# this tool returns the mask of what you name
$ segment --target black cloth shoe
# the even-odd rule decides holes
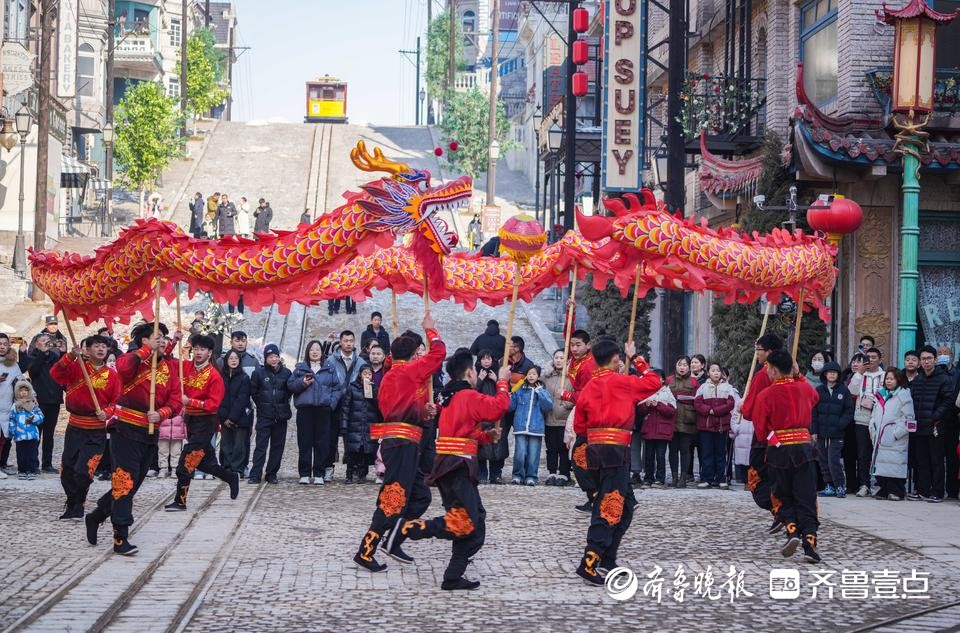
[[[230,498],[235,499],[239,496],[239,486],[240,476],[236,473],[230,473],[230,477],[227,481],[230,491]]]
[[[186,511],[188,507],[184,504],[181,504],[176,500],[164,506],[164,510],[167,512]]]
[[[582,513],[588,514],[592,514],[592,504],[589,502],[584,502],[586,503],[576,506],[575,505],[575,510]]]
[[[772,523],[768,530],[768,534],[774,535],[781,531],[784,527],[784,523],[780,520],[775,518]]]
[[[250,484],[257,485],[261,483],[261,478],[251,477],[247,480],[248,484]]]
[[[589,584],[596,586],[604,586],[604,579],[598,571],[596,566],[599,559],[599,554],[589,550],[585,553],[575,573],[585,580]]]
[[[84,512],[82,506],[74,507],[72,508],[66,505],[65,506],[64,513],[60,515],[59,520],[80,520],[84,519]]]
[[[266,482],[269,484],[278,484],[278,480],[276,475],[267,475],[266,478]]]
[[[461,578],[454,580],[444,580],[441,585],[441,589],[450,591],[455,590],[473,590],[479,588],[481,582],[477,581],[471,581],[461,577]]]
[[[821,562],[822,559],[816,550],[816,536],[811,534],[805,536],[803,544],[804,558],[807,562],[816,564]]]
[[[414,558],[405,553],[400,546],[407,538],[403,533],[402,529],[404,522],[401,518],[385,540],[385,546],[384,550],[387,555],[401,563],[408,564],[414,563]]]
[[[84,520],[86,529],[86,535],[88,542],[92,545],[97,545],[98,537],[98,531],[101,523],[93,513],[85,514]]]
[[[387,570],[387,565],[378,563],[375,558],[371,556],[369,560],[363,558],[359,552],[353,558],[354,563],[363,568],[373,573],[381,572]]]
[[[789,558],[794,554],[801,543],[801,539],[796,535],[788,535],[787,540],[781,551],[782,556],[785,558]]]
[[[116,526],[114,529],[114,553],[125,556],[130,556],[136,554],[138,550],[137,546],[131,544],[128,540],[128,526]]]
[[[42,467],[41,472],[47,474],[59,474],[59,470],[48,465],[49,466]]]

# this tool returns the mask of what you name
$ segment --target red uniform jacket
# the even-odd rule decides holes
[[[484,421],[499,419],[505,415],[510,406],[509,386],[506,381],[497,381],[497,394],[493,396],[484,395],[474,389],[466,388],[457,391],[446,405],[442,409],[439,420],[439,435],[436,445],[437,454],[428,483],[432,483],[441,477],[466,464],[471,477],[475,480],[477,468],[475,457],[478,445],[491,443],[490,434],[482,429]]]
[[[158,435],[155,428],[153,436],[147,435],[148,427],[147,414],[150,402],[151,366],[150,358],[151,348],[145,345],[136,351],[124,354],[118,358],[116,367],[122,386],[121,395],[117,402],[117,417],[119,422],[114,429],[132,439],[149,443],[155,443]],[[177,363],[168,357],[158,358],[155,400],[156,410],[161,419],[171,417],[182,410],[182,405]]]
[[[767,371],[767,365],[765,362],[755,373],[750,383],[746,396],[741,405],[741,413],[742,417],[753,422],[755,414],[754,409],[757,398],[761,392],[771,385],[771,380]]]
[[[390,370],[385,374],[381,382],[378,394],[378,404],[385,424],[399,422],[423,427],[425,418],[425,406],[428,402],[426,384],[441,366],[446,355],[446,348],[437,331],[429,329],[426,333],[430,342],[428,354],[418,359],[411,361],[401,361],[393,360]]]
[[[594,374],[598,369],[596,362],[592,354],[589,352],[580,358],[571,358],[569,362],[568,374],[572,387],[572,391],[566,391],[561,394],[561,398],[576,405],[580,394],[589,381],[593,378]]]
[[[68,424],[79,428],[105,430],[105,422],[96,418],[96,407],[90,396],[90,391],[84,379],[80,364],[68,354],[64,354],[50,369],[51,378],[65,388],[65,405],[70,414]],[[110,415],[114,405],[121,392],[121,383],[116,371],[103,364],[98,370],[89,361],[83,360],[100,408]]]
[[[805,378],[791,378],[778,379],[758,395],[754,409],[754,424],[756,437],[766,440],[771,431],[794,429],[810,429],[813,408],[819,401],[818,393]],[[770,440],[771,446],[774,440]]]
[[[225,395],[225,386],[221,375],[212,362],[208,362],[203,368],[198,369],[193,362],[184,363],[183,389],[184,395],[191,400],[184,407],[185,417],[188,433],[193,434],[212,434],[216,432],[219,420],[216,414]]]

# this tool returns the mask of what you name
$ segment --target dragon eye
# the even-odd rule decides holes
[[[425,180],[420,180],[418,183],[419,190],[424,193],[427,189],[427,184]]]

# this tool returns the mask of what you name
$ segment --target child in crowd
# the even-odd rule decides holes
[[[540,380],[540,368],[535,366],[527,371],[522,385],[512,394],[509,410],[514,413],[513,430],[515,441],[513,474],[511,484],[533,486],[537,485],[537,474],[540,458],[541,444],[545,430],[545,417],[552,413],[553,403],[551,396]]]
[[[692,442],[697,433],[696,414],[694,402],[699,383],[690,373],[690,357],[684,355],[678,358],[675,365],[675,373],[667,378],[667,383],[677,401],[677,411],[675,419],[675,432],[670,444],[669,461],[674,487],[686,489],[692,464]]]
[[[30,381],[24,377],[17,380],[14,386],[14,403],[9,413],[9,427],[10,437],[15,444],[18,468],[18,479],[23,480],[27,479],[34,480],[38,476],[40,469],[38,453],[40,437],[39,427],[44,423],[44,416],[37,402],[36,395]]]
[[[346,483],[362,483],[366,481],[370,465],[374,464],[378,443],[370,438],[370,425],[382,421],[377,402],[377,389],[373,381],[375,372],[368,364],[361,368],[356,380],[348,386],[342,404],[340,428],[344,443],[344,462],[347,466],[346,475]]]
[[[694,402],[697,415],[697,425],[700,441],[700,449],[703,454],[703,469],[700,474],[701,483],[697,487],[702,489],[711,487],[727,489],[726,472],[727,435],[730,429],[730,417],[735,404],[735,391],[731,385],[723,380],[722,368],[717,362],[707,364],[707,381],[698,388]]]
[[[665,486],[667,449],[674,435],[677,401],[671,389],[664,383],[658,391],[638,404],[637,409],[643,416],[640,434],[643,441],[643,486],[661,488]],[[657,369],[656,373],[663,379],[663,372]]]
[[[178,464],[183,444],[187,436],[186,424],[181,414],[162,420],[159,427],[158,446],[158,458],[160,474],[165,477],[173,477]]]
[[[816,436],[820,469],[826,487],[818,495],[824,497],[836,496],[842,498],[846,496],[846,477],[842,455],[845,435],[854,418],[855,401],[848,388],[841,380],[841,372],[839,364],[832,362],[826,364],[821,371],[820,378],[821,383],[817,388],[819,400],[813,410],[811,433]]]

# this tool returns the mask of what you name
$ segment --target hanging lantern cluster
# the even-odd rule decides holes
[[[588,42],[578,39],[571,43],[570,57],[572,65],[580,66],[589,60]],[[575,96],[580,97],[585,96],[588,92],[588,76],[586,72],[579,70],[572,75],[572,91]],[[578,7],[573,10],[572,20],[575,33],[585,33],[589,25],[589,13],[587,9]]]
[[[454,152],[458,150],[459,146],[456,141],[450,141],[448,145],[449,151]],[[435,156],[439,157],[443,156],[444,152],[443,147],[435,147],[434,152]]]

